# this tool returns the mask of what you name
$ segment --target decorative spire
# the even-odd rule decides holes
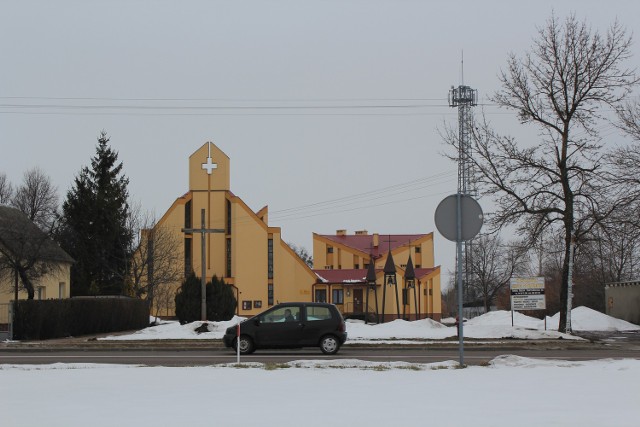
[[[415,273],[412,260],[410,254],[409,257],[406,268],[405,273],[405,280],[414,280],[416,276],[415,277]]]
[[[376,276],[374,262],[372,258],[369,264],[368,271],[366,277],[366,281],[369,283],[374,283],[376,280]]]
[[[384,269],[384,273],[387,274],[395,274],[396,272],[395,264],[392,257],[391,251],[389,251],[387,257],[386,263]]]

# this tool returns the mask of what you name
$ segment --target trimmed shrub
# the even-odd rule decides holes
[[[230,320],[235,313],[237,301],[230,286],[225,284],[223,280],[214,276],[211,281],[206,284],[206,292],[207,320],[216,321]],[[176,295],[175,300],[175,307],[176,315],[181,324],[193,322],[201,319],[201,279],[197,277],[194,273],[191,273],[183,282]]]

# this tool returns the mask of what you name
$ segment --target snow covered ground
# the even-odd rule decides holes
[[[547,319],[545,331],[545,321],[514,312],[514,326],[512,326],[511,311],[496,311],[468,320],[464,325],[463,333],[466,338],[485,339],[516,338],[521,339],[581,339],[575,336],[557,333],[559,319],[557,315]],[[426,319],[415,321],[396,320],[382,324],[365,324],[361,321],[347,321],[348,343],[381,342],[392,340],[395,342],[407,340],[414,342],[421,342],[433,340],[440,340],[456,336],[456,328],[452,326],[448,327],[441,323]],[[244,319],[237,317],[227,322],[208,322],[211,332],[199,334],[193,330],[203,323],[198,321],[192,324],[182,325],[175,321],[167,322],[134,333],[100,338],[106,340],[147,340],[176,339],[220,339],[227,328]],[[572,310],[572,324],[574,331],[613,331],[640,330],[640,326],[614,318],[585,307],[578,307]]]
[[[297,361],[281,365],[249,364],[183,368],[76,364],[30,365],[0,365],[0,425],[10,427],[51,426],[69,427],[154,426],[277,426],[302,425],[306,427],[420,425],[457,426],[599,426],[636,427],[640,419],[640,360],[634,359],[576,362],[529,359],[511,355],[496,357],[489,365],[457,369],[457,361],[428,364],[390,363],[321,359],[313,361]],[[544,330],[543,322],[516,313],[514,328],[510,312],[495,312],[469,320],[465,325],[465,335],[479,338],[524,337],[533,339],[559,337],[557,332]],[[427,320],[412,322],[396,321],[381,325],[366,325],[356,322],[347,323],[350,340],[435,340],[455,335],[455,329]],[[168,322],[136,333],[108,339],[218,339],[232,321],[213,324],[215,331],[198,335],[193,330],[194,324],[181,326],[175,322]],[[575,330],[640,330],[638,326],[580,307],[572,311]]]

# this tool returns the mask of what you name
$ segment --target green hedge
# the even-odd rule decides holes
[[[80,297],[76,298],[52,300],[21,300],[14,305],[13,328],[13,338],[17,340],[37,340],[63,337],[141,329],[149,325],[149,307],[146,301],[123,297]]]

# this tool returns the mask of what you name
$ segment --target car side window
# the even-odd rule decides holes
[[[296,306],[283,306],[264,314],[260,320],[263,323],[278,323],[283,322],[296,321],[300,319],[300,307]]]
[[[307,306],[306,309],[306,315],[307,321],[311,321],[328,320],[332,318],[331,312],[328,307],[321,307]]]

